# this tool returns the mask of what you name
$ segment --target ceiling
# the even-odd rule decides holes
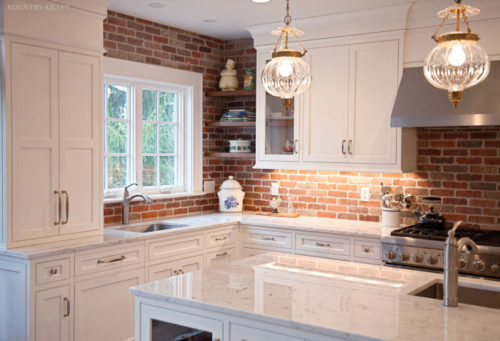
[[[108,9],[141,18],[222,39],[233,39],[251,37],[246,28],[254,25],[278,22],[284,17],[285,9],[285,0],[273,0],[265,4],[256,4],[248,0],[111,0]],[[409,2],[409,0],[292,0],[290,4],[292,18],[300,18],[311,17],[377,7]],[[151,8],[152,4],[165,7],[157,8]],[[418,2],[435,0],[417,0]]]

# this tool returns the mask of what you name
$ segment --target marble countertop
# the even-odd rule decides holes
[[[311,231],[354,235],[362,237],[380,237],[381,230],[380,223],[311,217],[285,218],[243,213],[213,213],[200,215],[185,216],[168,219],[145,221],[128,225],[132,227],[148,225],[160,221],[183,224],[188,226],[179,228],[148,233],[139,233],[120,230],[124,225],[118,225],[105,228],[102,236],[92,240],[57,243],[5,250],[0,250],[0,255],[4,255],[24,259],[31,259],[51,256],[68,252],[87,250],[100,247],[163,237],[180,233],[200,231],[206,228],[216,228],[240,223],[246,225],[266,227],[307,230]]]
[[[275,253],[268,253],[182,275],[148,283],[130,289],[133,294],[143,297],[188,306],[192,308],[240,317],[334,337],[353,339],[375,338],[385,340],[492,340],[500,335],[500,310],[462,304],[457,307],[444,307],[442,301],[409,295],[413,291],[430,283],[442,280],[443,275],[436,273],[294,255]],[[500,282],[488,280],[460,277],[461,286],[486,287],[500,292]],[[186,295],[187,291],[182,288],[190,287],[190,295]]]

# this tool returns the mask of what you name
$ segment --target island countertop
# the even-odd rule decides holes
[[[441,300],[413,296],[409,294],[419,288],[442,279],[443,274],[413,270],[278,253],[268,253],[189,273],[144,284],[131,288],[131,292],[139,297],[181,305],[209,312],[229,315],[325,336],[349,339],[418,340],[491,340],[500,335],[500,310],[464,304],[454,307],[444,307]],[[500,291],[500,282],[466,277],[460,277],[461,285]],[[185,295],[185,287],[190,287],[190,295]]]

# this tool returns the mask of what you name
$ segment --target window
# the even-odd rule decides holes
[[[196,78],[196,92],[191,85],[160,82],[153,77],[164,79],[161,75],[172,75],[179,79],[177,72],[187,73],[183,71],[136,63],[105,58],[104,95],[104,190],[105,198],[120,198],[124,187],[132,183],[138,183],[137,190],[152,195],[165,195],[175,193],[185,193],[201,192],[201,102],[195,103],[193,94],[197,93],[201,97],[201,76]],[[106,70],[106,65],[115,65],[126,63],[127,67],[123,69],[123,65],[117,69],[130,71],[135,69],[140,75],[151,75],[153,79],[139,79],[121,74],[110,75]],[[198,114],[193,111],[195,106],[199,106]],[[149,70],[152,66],[160,69]],[[186,77],[182,74],[180,80]]]

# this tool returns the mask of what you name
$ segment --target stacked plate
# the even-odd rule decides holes
[[[245,121],[255,121],[255,113],[249,111],[244,109],[231,109],[223,114],[221,117],[220,121],[234,121],[238,122]]]

